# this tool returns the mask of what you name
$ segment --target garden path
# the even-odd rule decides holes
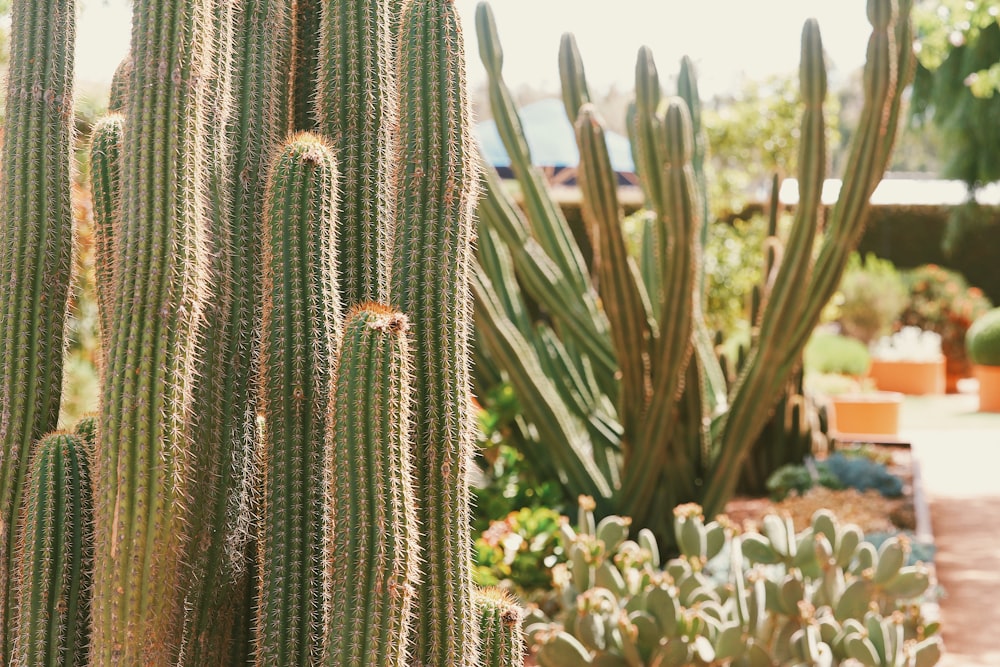
[[[939,667],[1000,667],[1000,465],[1000,414],[978,414],[976,395],[959,394],[933,398],[913,397],[905,401],[901,418],[904,439],[912,443],[929,503],[937,554],[935,559],[937,576],[944,593],[939,605],[946,651]]]

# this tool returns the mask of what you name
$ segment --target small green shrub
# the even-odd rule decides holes
[[[480,586],[495,586],[506,583],[523,595],[541,589],[550,589],[552,585],[551,570],[559,562],[566,560],[560,526],[566,520],[559,513],[547,508],[524,508],[508,515],[505,519],[492,522],[489,528],[476,539],[474,553],[475,561],[473,575],[475,583]]]
[[[732,224],[717,222],[708,226],[708,239],[704,253],[704,269],[706,277],[705,303],[704,308],[706,320],[710,330],[722,332],[727,339],[746,327],[748,299],[753,287],[760,283],[764,253],[763,244],[767,234],[767,219],[763,216],[756,216],[747,220],[736,219]]]
[[[807,373],[832,373],[856,376],[860,376],[866,373],[870,362],[870,357],[866,346],[857,339],[819,330],[811,338],[804,351],[804,367]]]
[[[907,292],[902,280],[891,261],[879,258],[872,253],[865,254],[864,261],[856,251],[851,256],[840,284],[838,293],[833,299],[838,312],[838,321],[844,333],[867,344],[890,332],[894,323],[908,303]]]
[[[974,364],[990,366],[1000,366],[1000,307],[989,311],[974,321],[968,330],[966,337],[966,345],[969,359]]]
[[[817,485],[836,490],[850,488],[863,492],[874,489],[886,498],[896,498],[902,495],[903,487],[902,479],[888,471],[885,463],[876,461],[862,455],[847,455],[837,452],[823,460],[796,465],[786,465],[775,472],[768,480],[767,485],[772,499],[780,501],[793,491],[802,494]]]

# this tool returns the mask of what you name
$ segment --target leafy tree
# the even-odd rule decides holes
[[[772,174],[796,174],[801,110],[798,81],[793,74],[783,76],[774,76],[762,81],[749,81],[733,96],[716,98],[705,107],[703,120],[709,148],[708,171],[712,172],[709,200],[717,207],[712,213],[715,218],[742,211],[749,200],[766,200]],[[837,119],[839,113],[839,100],[831,95],[827,99],[825,111],[829,146],[839,146]]]
[[[911,118],[916,127],[931,122],[941,130],[945,155],[944,176],[963,180],[973,193],[978,186],[1000,179],[1000,72],[1000,8],[994,0],[936,0],[922,3],[914,14],[918,61],[911,104]]]

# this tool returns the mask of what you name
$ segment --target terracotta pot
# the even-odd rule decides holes
[[[868,375],[874,380],[876,388],[883,391],[899,392],[910,395],[940,394],[945,392],[946,386],[945,359],[942,355],[940,359],[933,361],[888,361],[872,359]]]
[[[975,365],[973,368],[974,374],[979,383],[979,410],[982,412],[1000,412],[1000,366],[985,366]]]
[[[836,437],[850,435],[897,436],[899,431],[899,417],[903,394],[898,392],[879,391],[867,393],[843,394],[832,398],[832,412],[830,426]]]

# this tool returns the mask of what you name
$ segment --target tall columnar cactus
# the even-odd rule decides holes
[[[323,570],[323,500],[325,427],[330,408],[330,379],[340,318],[335,251],[337,247],[335,201],[338,176],[332,152],[324,140],[311,134],[298,134],[283,148],[269,175],[263,231],[263,307],[259,407],[266,423],[262,437],[263,499],[260,546],[260,583],[257,618],[257,665],[312,665],[318,656],[323,597],[320,574]]]
[[[391,300],[413,322],[414,390],[415,404],[414,455],[422,537],[420,586],[415,605],[424,612],[418,616],[413,660],[416,664],[465,666],[474,664],[475,633],[472,603],[470,520],[470,498],[467,478],[474,437],[470,412],[469,341],[471,322],[469,283],[472,256],[474,188],[477,172],[465,87],[462,39],[457,11],[451,0],[431,0],[406,4],[402,19],[399,59],[400,105],[408,111],[399,118],[399,179],[395,190],[399,198],[395,232]]]
[[[489,588],[476,591],[475,599],[482,652],[482,667],[519,667],[524,664],[524,641],[522,633],[522,611],[516,601],[505,591],[495,588]]]
[[[910,56],[909,1],[869,0],[873,31],[865,77],[866,100],[840,199],[823,227],[818,196],[824,169],[822,108],[826,78],[817,25],[810,21],[804,29],[801,73],[804,105],[799,183],[802,196],[793,226],[767,288],[759,323],[760,331],[735,382],[728,388],[701,319],[699,251],[705,207],[698,165],[701,153],[692,116],[697,116],[696,89],[688,61],[681,71],[679,97],[665,99],[651,52],[643,47],[636,62],[636,109],[630,114],[636,166],[652,214],[644,227],[638,272],[631,268],[623,251],[621,214],[600,120],[589,106],[581,62],[570,39],[564,39],[560,62],[568,115],[576,121],[583,209],[595,254],[593,279],[557,240],[572,238],[564,218],[555,211],[534,168],[501,75],[502,55],[489,7],[477,7],[480,53],[486,67],[494,115],[525,199],[526,220],[494,178],[487,178],[487,194],[480,206],[481,265],[475,284],[482,353],[504,371],[523,400],[524,412],[545,446],[523,437],[526,454],[558,470],[558,478],[571,497],[595,488],[598,511],[632,515],[637,527],[651,527],[668,550],[673,540],[667,507],[698,500],[711,515],[721,510],[736,486],[738,470],[785,389],[807,338],[837,282],[848,253],[863,228],[866,201],[881,176],[893,138]],[[534,299],[552,323],[534,331],[519,300]],[[552,363],[560,346],[582,352],[589,362],[576,367]],[[488,248],[497,238],[507,245],[518,283],[512,285],[500,254]]]
[[[115,265],[119,260],[116,241],[121,235],[122,213],[121,169],[124,119],[121,115],[113,114],[97,121],[92,132],[90,158],[95,248],[95,282],[101,340],[102,364],[106,364],[111,335],[113,327],[115,271]]]
[[[192,513],[203,510],[191,504],[205,495],[199,485],[215,482],[194,453],[192,403],[203,326],[202,309],[211,297],[205,241],[208,211],[209,170],[205,109],[213,81],[214,5],[210,0],[140,0],[135,3],[131,51],[134,68],[126,112],[123,169],[123,216],[120,258],[116,271],[113,324],[102,401],[99,456],[95,469],[95,568],[92,663],[99,664],[174,664],[177,660],[190,579],[183,575],[192,549]]]
[[[16,631],[13,640],[13,660],[8,664],[44,667],[85,666],[90,632],[90,605],[93,545],[92,504],[89,452],[82,436],[66,432],[54,432],[40,439],[33,457],[23,510],[24,529],[20,541],[15,599]]]
[[[0,211],[0,397],[0,662],[9,662],[10,577],[16,545],[16,519],[32,444],[56,426],[61,390],[64,319],[70,280],[71,252],[70,151],[72,132],[72,88],[75,5],[70,0],[30,0],[13,4],[11,20],[11,46],[2,160],[3,172]]]
[[[386,301],[389,269],[389,247],[395,200],[393,174],[397,164],[392,144],[397,111],[395,82],[393,25],[398,25],[398,0],[323,0],[316,103],[317,129],[328,137],[334,149],[343,180],[337,207],[341,226],[339,237],[338,258],[343,303],[348,306],[375,300]]]
[[[408,663],[407,645],[413,622],[412,603],[417,586],[419,545],[411,457],[411,368],[408,345],[408,322],[404,316],[383,306],[370,304],[353,309],[345,324],[336,366],[328,436],[327,559],[329,595],[323,664],[330,666],[402,667]]]
[[[247,603],[253,592],[256,528],[252,514],[254,478],[253,455],[256,444],[256,393],[252,375],[258,347],[261,287],[260,246],[266,170],[289,126],[286,89],[280,82],[286,79],[292,51],[292,8],[289,0],[251,0],[239,4],[218,3],[217,9],[232,8],[232,109],[227,118],[219,118],[214,130],[226,133],[218,151],[229,160],[220,166],[222,204],[215,225],[216,255],[226,260],[213,284],[225,288],[228,308],[217,317],[214,329],[206,335],[206,351],[215,350],[216,370],[210,374],[216,381],[203,383],[215,394],[211,432],[204,434],[216,453],[209,467],[218,478],[215,493],[206,500],[205,525],[211,528],[204,543],[204,566],[200,573],[202,594],[193,598],[186,630],[185,664],[245,664],[253,612]]]

